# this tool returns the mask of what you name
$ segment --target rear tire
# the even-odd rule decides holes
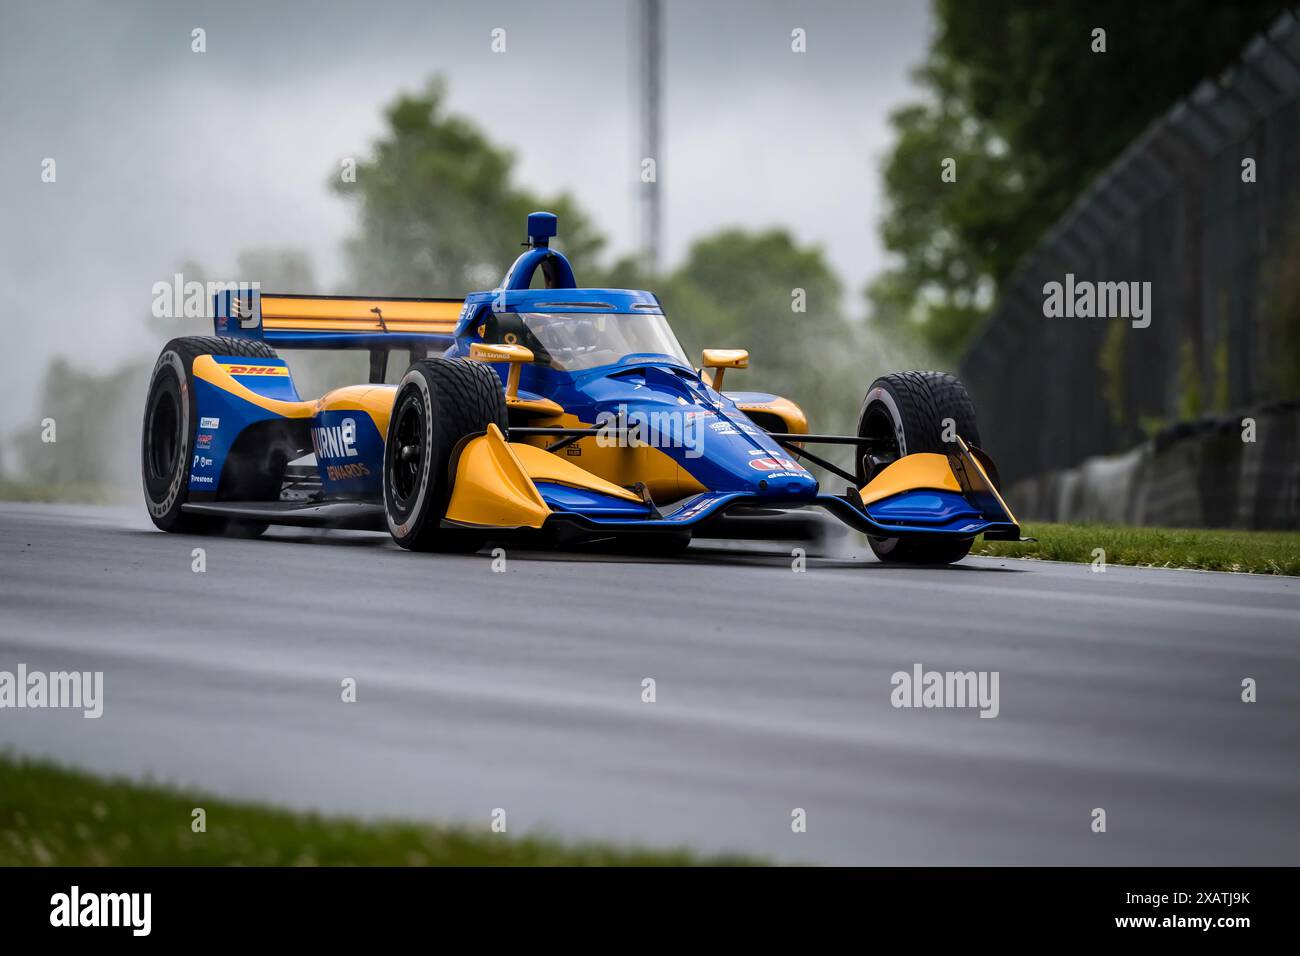
[[[441,527],[452,491],[454,458],[463,440],[485,433],[489,424],[496,424],[503,434],[508,434],[507,411],[500,378],[488,365],[475,361],[429,358],[412,364],[397,388],[386,439],[383,470],[384,502],[388,526],[395,541],[407,550],[470,554],[480,549],[487,539],[484,532]]]
[[[874,439],[872,444],[859,449],[856,471],[859,487],[863,487],[884,467],[906,455],[924,452],[946,454],[950,449],[944,438],[947,419],[951,419],[955,433],[972,446],[979,445],[980,439],[974,406],[965,387],[954,375],[934,371],[905,371],[878,377],[868,390],[859,418],[858,435]],[[879,560],[890,563],[947,564],[961,560],[969,553],[975,538],[924,537],[880,538],[868,536],[869,544]]]
[[[142,478],[147,509],[155,526],[169,532],[210,534],[231,533],[246,537],[255,537],[267,528],[265,524],[229,521],[186,514],[181,508],[189,499],[189,466],[199,422],[192,369],[194,360],[201,355],[225,355],[255,358],[277,358],[275,351],[260,340],[194,336],[172,339],[162,350],[152,373],[146,400],[142,430]]]

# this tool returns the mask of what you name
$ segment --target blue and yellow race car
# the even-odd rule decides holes
[[[147,508],[156,527],[173,532],[257,534],[271,524],[388,531],[404,549],[469,552],[493,540],[522,540],[554,546],[612,540],[659,552],[683,548],[695,537],[778,537],[804,509],[820,508],[865,534],[881,560],[942,565],[965,557],[975,537],[1018,540],[1021,529],[998,491],[996,471],[980,447],[973,405],[963,386],[949,374],[910,371],[883,375],[867,389],[855,436],[811,435],[803,411],[791,400],[766,393],[723,391],[724,374],[748,366],[744,349],[706,350],[697,369],[683,352],[654,293],[578,287],[568,259],[549,245],[558,228],[554,214],[529,215],[527,246],[496,289],[453,300],[264,294],[253,288],[221,291],[215,301],[216,336],[178,338],[165,345],[151,376],[143,421],[142,470]],[[275,345],[285,349],[358,349],[370,353],[370,383],[338,388],[304,401]],[[843,445],[854,452],[851,471],[809,450],[818,445]],[[409,366],[397,385],[383,384],[391,351],[409,352]],[[828,492],[803,461],[843,481],[839,493]]]

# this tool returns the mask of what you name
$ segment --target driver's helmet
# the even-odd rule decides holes
[[[528,327],[522,316],[514,312],[498,312],[492,311],[478,327],[479,335],[485,343],[498,344],[522,345],[533,352],[535,360],[545,361],[548,357],[545,349],[537,338]]]

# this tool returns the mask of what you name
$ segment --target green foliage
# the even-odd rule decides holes
[[[296,813],[155,786],[103,780],[42,762],[20,761],[0,755],[0,866],[287,866],[439,866],[488,866],[745,865],[755,862],[737,856],[699,860],[682,850],[617,849],[597,844],[564,845],[545,837],[510,837],[488,831],[410,822],[363,823],[357,820]],[[195,807],[206,812],[206,833],[191,830]]]
[[[350,291],[375,294],[454,295],[494,286],[518,253],[527,213],[546,207],[561,216],[559,246],[571,259],[582,284],[657,291],[690,357],[697,360],[703,347],[747,347],[752,369],[728,374],[727,389],[776,392],[801,404],[817,430],[851,429],[866,384],[884,367],[859,326],[848,321],[841,310],[841,290],[820,249],[801,247],[782,229],[754,233],[728,229],[695,242],[684,264],[667,276],[646,277],[632,258],[601,269],[596,257],[604,242],[578,206],[565,196],[542,198],[513,184],[513,155],[491,143],[468,120],[445,114],[442,87],[435,83],[423,94],[402,96],[386,111],[387,127],[369,160],[358,164],[355,183],[336,183],[336,190],[357,202],[359,229],[347,245],[351,268]],[[37,424],[24,429],[19,440],[24,485],[7,485],[15,494],[45,487],[97,498],[96,486],[134,488],[138,483],[139,428],[151,354],[118,368],[99,372],[57,359],[48,372],[38,418],[56,416],[60,432],[57,446],[41,447]],[[308,258],[295,250],[253,249],[238,257],[238,276],[269,291],[320,292]],[[301,395],[314,396],[338,385],[367,380],[367,357],[361,352],[286,352]],[[178,335],[212,334],[205,324],[167,319],[150,323],[158,344]],[[389,382],[402,375],[404,355],[398,352],[389,362]],[[187,279],[204,280],[204,271],[192,262],[183,268]],[[795,290],[801,290],[805,312],[793,311]]]
[[[819,249],[799,247],[787,232],[777,229],[756,233],[728,229],[694,243],[684,265],[667,275],[648,277],[631,257],[602,269],[595,258],[604,243],[580,208],[566,196],[542,198],[515,185],[513,155],[489,142],[468,120],[445,113],[443,87],[435,82],[421,95],[400,97],[386,112],[388,127],[369,161],[358,164],[355,184],[340,183],[336,188],[359,203],[360,231],[349,245],[355,290],[401,294],[455,294],[494,286],[518,252],[527,213],[544,207],[560,215],[559,247],[569,256],[581,284],[618,288],[648,288],[660,295],[673,325],[694,360],[704,347],[746,347],[751,352],[751,371],[728,375],[728,388],[778,392],[802,404],[822,428],[850,420],[867,382],[849,360],[859,345],[860,332],[841,313],[841,288]],[[794,289],[804,289],[806,312],[791,311]]]
[[[13,437],[25,486],[47,489],[50,496],[65,499],[72,497],[93,500],[117,496],[107,489],[121,489],[139,484],[139,436],[147,382],[151,364],[149,360],[130,361],[106,372],[80,367],[61,357],[51,361],[42,386],[35,419]],[[52,418],[54,442],[43,441],[46,431],[42,422]]]
[[[1135,4],[1130,0],[1100,0],[1087,4],[1017,0],[934,0],[938,28],[927,59],[916,75],[927,98],[897,110],[891,118],[898,139],[883,168],[888,205],[881,236],[898,263],[867,288],[875,323],[886,330],[908,323],[943,356],[956,357],[1016,264],[1084,188],[1154,118],[1237,57],[1245,44],[1288,5],[1282,0],[1264,0],[1208,5],[1200,0],[1167,0],[1158,4]],[[1092,53],[1092,30],[1106,29],[1106,53]],[[956,159],[956,182],[940,181],[943,159]]]
[[[1293,215],[1293,223],[1283,251],[1273,267],[1266,293],[1267,297],[1264,310],[1270,338],[1268,370],[1273,394],[1283,397],[1300,396],[1300,226]],[[1295,203],[1294,213],[1300,214],[1300,203]]]
[[[459,295],[468,290],[493,287],[520,250],[527,213],[545,208],[558,214],[564,227],[558,245],[578,269],[589,264],[603,244],[585,217],[567,196],[540,197],[513,184],[513,154],[495,146],[468,120],[445,112],[443,85],[435,80],[422,94],[401,96],[386,112],[387,130],[374,147],[373,158],[357,164],[355,182],[333,182],[336,191],[357,201],[361,231],[348,245],[355,291],[366,294],[423,295]]]
[[[1226,328],[1221,328],[1221,337],[1214,349],[1213,355],[1214,371],[1214,385],[1213,408],[1217,411],[1223,412],[1228,410],[1230,406],[1230,372],[1229,347]]]
[[[1127,418],[1124,367],[1125,360],[1126,324],[1119,322],[1112,322],[1107,329],[1102,344],[1099,360],[1100,369],[1103,376],[1103,396],[1106,401],[1112,422],[1117,425],[1123,425]]]
[[[1204,409],[1202,382],[1196,350],[1192,340],[1183,340],[1179,347],[1179,394],[1178,417],[1182,420],[1189,420],[1199,417]]]
[[[17,500],[105,502],[137,500],[140,477],[140,433],[147,387],[155,356],[169,339],[191,335],[212,335],[212,325],[209,319],[147,318],[143,319],[151,345],[146,353],[109,368],[98,368],[83,360],[55,357],[47,368],[33,420],[10,437],[18,467],[0,483],[0,499]],[[283,249],[252,249],[237,256],[237,274],[245,281],[257,281],[268,291],[313,291],[316,287],[310,262],[303,252]],[[295,379],[300,387],[351,380],[338,377],[346,361],[336,353],[316,353],[294,362]],[[209,274],[198,263],[184,262],[178,269],[188,281],[206,282]],[[54,419],[55,442],[43,442],[43,420]],[[361,368],[359,381],[365,378],[365,357],[351,356]]]
[[[627,259],[593,280],[602,286],[654,288],[692,361],[698,361],[703,348],[746,348],[750,354],[750,369],[727,374],[726,389],[775,392],[801,404],[817,431],[851,427],[869,375],[855,358],[860,355],[860,330],[845,318],[840,307],[841,288],[819,249],[798,246],[787,231],[776,229],[755,233],[730,228],[695,242],[681,268],[652,280],[638,273],[635,263]]]
[[[980,542],[973,553],[992,556],[1033,558],[1084,563],[1093,561],[1093,549],[1103,548],[1110,564],[1290,575],[1300,575],[1300,533],[1222,530],[1211,530],[1032,523],[1023,530],[1026,535],[1037,538],[1038,542]]]

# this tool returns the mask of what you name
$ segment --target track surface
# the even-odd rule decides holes
[[[951,569],[888,568],[865,556],[809,560],[806,573],[791,573],[789,555],[705,550],[666,560],[509,553],[506,573],[492,573],[491,558],[405,554],[382,535],[274,531],[258,542],[171,536],[153,531],[141,511],[0,504],[0,670],[104,670],[106,705],[99,721],[58,710],[0,710],[0,746],[95,770],[142,776],[290,806],[488,825],[493,808],[505,808],[511,835],[537,829],[564,837],[750,853],[779,860],[864,864],[1300,864],[1300,580],[1112,567],[1100,575],[1081,565],[971,559]],[[890,676],[919,662],[928,669],[1000,671],[1000,717],[981,720],[974,710],[893,709]],[[1241,678],[1257,679],[1259,703],[1240,702]],[[1090,832],[1092,808],[1106,808],[1107,833]],[[356,678],[358,703],[340,701],[343,678]],[[790,831],[794,807],[807,810],[807,833]],[[206,573],[192,572],[192,548],[206,548]],[[641,702],[644,677],[656,680],[657,702]]]

